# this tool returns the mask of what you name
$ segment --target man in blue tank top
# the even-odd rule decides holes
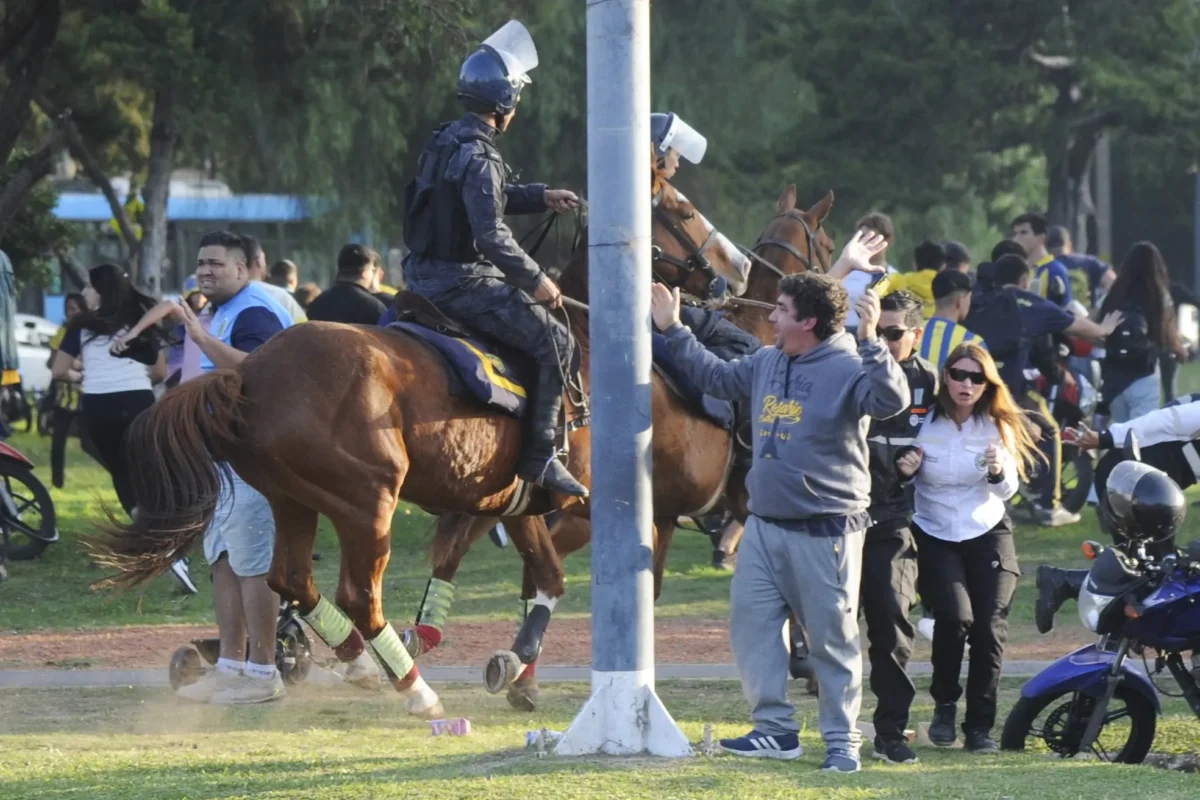
[[[213,520],[203,539],[204,554],[212,569],[214,603],[221,642],[217,669],[199,682],[181,688],[177,694],[191,700],[221,704],[239,704],[263,702],[283,697],[284,686],[275,665],[275,629],[280,599],[267,585],[275,534],[274,518],[267,499],[231,471],[223,480]],[[199,288],[215,310],[207,328],[186,303],[182,305],[186,336],[200,348],[202,371],[235,368],[249,354],[292,323],[286,309],[251,279],[247,262],[247,246],[239,235],[224,230],[207,233],[200,240],[196,274]]]

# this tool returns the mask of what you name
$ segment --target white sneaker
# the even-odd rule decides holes
[[[1036,507],[1036,514],[1039,524],[1044,527],[1058,527],[1077,523],[1081,520],[1081,516],[1077,513],[1073,513],[1060,506],[1050,509],[1045,509],[1041,507]]]
[[[271,679],[256,678],[245,673],[241,673],[234,682],[212,696],[211,703],[217,705],[233,705],[261,703],[283,698],[287,693],[281,677],[277,670]]]
[[[194,702],[205,703],[211,702],[214,695],[226,689],[235,684],[241,673],[228,672],[219,670],[212,670],[194,683],[179,688],[176,692],[177,696]]]
[[[198,589],[190,577],[189,570],[190,563],[188,558],[184,557],[174,562],[171,568],[171,572],[181,585],[186,592],[190,594],[198,594]]]

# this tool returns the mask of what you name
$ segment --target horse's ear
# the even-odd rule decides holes
[[[833,191],[829,190],[825,197],[806,212],[809,217],[815,220],[818,225],[822,223],[828,216],[833,206],[835,197]]]
[[[780,195],[777,201],[777,211],[781,214],[785,213],[789,210],[795,208],[797,195],[795,184],[789,184]]]

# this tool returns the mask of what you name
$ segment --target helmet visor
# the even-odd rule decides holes
[[[523,24],[516,20],[511,20],[484,40],[483,45],[493,50],[503,63],[509,77],[518,79],[523,83],[531,83],[528,73],[538,66],[538,58],[536,47],[530,34]]]
[[[671,124],[663,138],[661,147],[675,149],[682,157],[691,163],[696,164],[701,163],[707,149],[707,140],[677,115],[673,115]]]

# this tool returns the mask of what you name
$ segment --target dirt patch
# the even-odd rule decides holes
[[[166,667],[173,652],[193,638],[216,637],[215,626],[148,626],[22,634],[0,634],[0,668],[15,669],[149,668]],[[726,619],[672,619],[657,621],[655,650],[657,663],[732,663]],[[441,647],[421,659],[421,663],[445,666],[482,666],[497,649],[510,646],[515,630],[514,622],[451,622]],[[546,665],[588,665],[591,652],[590,622],[586,619],[563,619],[552,622],[539,663]],[[1060,629],[1045,637],[1008,645],[1005,658],[1012,660],[1053,659],[1093,639],[1083,629]],[[914,649],[913,660],[929,660],[929,642],[919,639]],[[331,653],[313,636],[318,659],[332,658]]]

